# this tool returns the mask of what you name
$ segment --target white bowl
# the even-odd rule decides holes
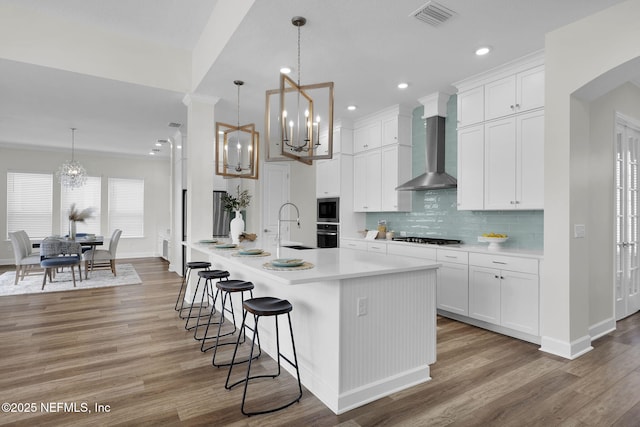
[[[500,244],[508,240],[508,237],[494,237],[478,236],[478,241],[481,242],[485,243],[489,243],[487,250],[499,250],[500,248]]]

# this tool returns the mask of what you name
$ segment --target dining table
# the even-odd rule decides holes
[[[67,236],[52,236],[48,238],[56,238],[67,241],[71,241],[75,242],[80,243],[83,248],[84,253],[84,247],[90,247],[88,250],[94,249],[98,246],[102,246],[104,243],[104,236],[89,236],[83,235],[81,236],[76,236],[75,239],[72,239]],[[32,240],[32,246],[35,248],[39,248],[42,240]],[[91,272],[93,269],[94,260],[93,258],[95,251],[92,251],[91,264]],[[88,280],[89,270],[85,268],[85,279],[86,277]]]

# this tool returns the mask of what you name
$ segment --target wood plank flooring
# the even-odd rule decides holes
[[[392,395],[339,416],[335,415],[307,390],[300,402],[275,414],[246,417],[240,411],[242,387],[224,390],[227,369],[211,367],[211,352],[203,353],[173,309],[181,278],[167,270],[166,262],[156,258],[120,260],[133,264],[143,281],[143,285],[18,296],[0,297],[0,402],[36,403],[35,413],[0,413],[0,425],[29,426],[143,425],[274,426],[640,426],[640,313],[619,322],[616,331],[596,341],[594,350],[573,362],[538,351],[537,346],[443,318],[438,318],[438,361],[432,367],[432,381]],[[254,390],[259,398],[248,402],[257,405],[291,395],[293,379],[287,375],[284,379],[257,384]],[[259,368],[268,369],[274,361],[264,356],[259,359]],[[233,347],[228,345],[219,355],[228,357]],[[96,412],[95,404],[103,405],[103,412]],[[12,266],[3,266],[0,272],[11,270]]]

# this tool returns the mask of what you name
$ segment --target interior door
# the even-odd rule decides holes
[[[616,194],[615,214],[616,222],[615,263],[616,267],[615,288],[615,302],[616,320],[619,320],[640,310],[640,247],[638,223],[638,210],[639,206],[638,193],[638,180],[639,176],[638,159],[640,148],[640,126],[634,124],[618,115],[616,126]]]
[[[277,233],[278,223],[278,213],[282,204],[289,201],[289,177],[290,169],[289,164],[281,163],[265,163],[263,173],[263,208],[263,238],[265,242],[275,242]],[[285,221],[282,225],[282,240],[289,240],[289,223]]]

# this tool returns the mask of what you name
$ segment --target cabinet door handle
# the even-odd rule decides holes
[[[514,105],[510,105],[510,108],[512,111],[515,110],[515,106]]]
[[[507,262],[493,261],[491,262],[495,264],[507,265]]]
[[[505,279],[504,276],[500,276],[500,279],[504,280]]]
[[[494,275],[494,278],[499,279],[500,277],[498,275]]]
[[[445,258],[448,258],[457,259],[457,256],[447,255],[445,255]]]
[[[520,107],[520,105],[519,104],[515,104],[515,106],[518,110]]]

